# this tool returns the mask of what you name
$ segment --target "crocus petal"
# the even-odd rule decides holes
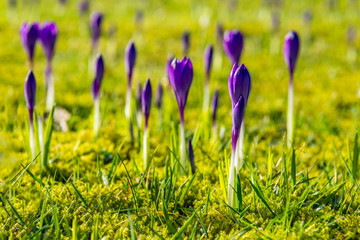
[[[213,47],[211,44],[207,46],[204,53],[204,66],[205,72],[207,77],[209,77],[212,64],[213,54]]]
[[[126,45],[125,56],[125,67],[126,73],[128,76],[128,81],[130,82],[132,77],[133,69],[135,65],[136,61],[136,49],[133,40],[130,40],[127,46]]]
[[[45,22],[39,32],[39,38],[42,44],[45,55],[48,61],[50,61],[52,58],[54,54],[54,50],[56,42],[58,31],[56,24],[52,22]]]
[[[242,52],[243,46],[243,36],[241,32],[236,30],[231,31],[227,30],[224,34],[223,43],[224,50],[227,55],[229,58],[232,64],[234,63],[238,63],[239,60]]]
[[[229,91],[232,102],[233,108],[238,101],[241,95],[244,98],[245,106],[247,103],[251,88],[251,78],[249,73],[245,65],[243,64],[235,69],[235,63],[229,77]]]
[[[26,79],[25,80],[24,93],[25,95],[26,105],[29,111],[31,111],[33,110],[35,106],[36,92],[36,82],[35,77],[32,71],[30,70],[27,75]]]
[[[40,24],[36,23],[31,24],[23,23],[20,29],[21,40],[24,48],[31,62],[33,59],[34,54],[37,38],[38,38],[39,30],[39,25]]]
[[[213,96],[211,104],[212,114],[212,118],[213,124],[216,120],[216,114],[218,106],[219,90],[216,90]]]
[[[191,170],[192,174],[194,174],[196,170],[196,168],[194,158],[193,148],[192,146],[191,139],[189,139],[188,144],[189,154],[189,158],[191,166]]]
[[[152,89],[150,81],[148,78],[144,86],[142,93],[142,109],[146,119],[149,117],[150,113],[151,106],[152,100]]]
[[[296,64],[300,47],[300,43],[298,35],[295,31],[290,31],[285,37],[284,47],[283,51],[286,64],[287,65],[291,76],[292,76],[295,69]]]
[[[92,36],[92,39],[93,43],[96,43],[98,40],[101,34],[101,25],[103,18],[103,14],[99,12],[93,12],[91,15],[90,20],[90,24]]]
[[[241,96],[238,101],[235,105],[233,109],[232,128],[232,136],[233,148],[236,147],[236,143],[239,136],[240,130],[241,125],[244,117],[245,109],[245,102],[243,97]]]
[[[100,88],[104,73],[104,63],[102,55],[100,55],[96,58],[94,68],[95,73],[95,77],[92,84],[91,88],[91,92],[94,99],[97,99],[99,95]]]

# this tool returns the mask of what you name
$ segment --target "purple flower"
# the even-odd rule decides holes
[[[136,103],[137,109],[141,111],[142,105],[142,87],[141,83],[139,83],[137,89],[136,88],[136,93],[135,97],[136,99]]]
[[[142,95],[142,110],[144,114],[145,118],[145,127],[147,127],[148,123],[148,118],[150,114],[151,105],[152,101],[152,89],[150,81],[148,78],[143,88]]]
[[[283,51],[284,51],[284,56],[287,67],[289,68],[290,76],[292,78],[294,70],[295,70],[296,63],[298,56],[300,45],[298,34],[294,31],[290,31],[290,32],[286,34],[285,39]]]
[[[47,58],[48,62],[50,62],[54,54],[54,50],[57,37],[58,31],[56,24],[52,22],[45,22],[39,32],[39,38],[42,44],[46,58]]]
[[[91,88],[91,92],[94,99],[97,99],[99,95],[99,92],[100,88],[104,73],[104,63],[102,55],[98,55],[95,61],[94,69],[95,71],[95,77],[92,84]]]
[[[90,23],[92,38],[93,45],[96,46],[99,38],[101,34],[101,25],[103,18],[103,14],[99,12],[93,12],[91,15],[90,19]]]
[[[183,117],[184,109],[186,104],[189,91],[190,88],[192,83],[193,77],[193,69],[191,61],[189,58],[184,57],[181,61],[175,58],[174,59],[171,64],[169,68],[169,77],[170,83],[174,91],[177,100],[180,113],[181,122],[183,123]]]
[[[26,105],[28,109],[30,118],[30,122],[32,125],[33,119],[33,111],[35,106],[36,92],[36,81],[33,72],[30,70],[27,75],[26,79],[25,80],[24,93],[25,95]]]
[[[241,32],[237,30],[233,30],[233,31],[228,30],[224,32],[223,44],[224,50],[227,55],[229,58],[232,64],[237,63],[238,63],[242,52],[243,46],[243,36]]]
[[[235,149],[236,149],[237,142],[240,132],[240,128],[244,117],[245,109],[246,104],[243,97],[241,95],[240,97],[238,100],[238,101],[233,108],[232,127],[232,148]]]
[[[32,65],[34,53],[35,49],[36,41],[38,37],[39,31],[39,24],[37,23],[30,24],[26,23],[23,23],[20,29],[21,40],[29,59]]]
[[[89,3],[88,0],[81,0],[83,1],[79,2],[78,6],[80,14],[84,14],[88,12],[89,7]]]
[[[213,52],[213,47],[210,43],[206,48],[204,54],[204,67],[207,79],[209,79],[211,67],[212,66]]]
[[[216,114],[218,106],[218,100],[219,94],[219,90],[216,90],[213,96],[211,105],[212,113],[212,118],[213,126],[216,122]]]
[[[236,63],[233,66],[233,67],[229,76],[228,83],[229,91],[232,103],[233,109],[239,100],[241,96],[242,97],[245,105],[246,106],[250,92],[251,88],[251,78],[249,73],[247,69],[243,63],[242,65],[238,67]]]
[[[133,40],[130,40],[127,46],[126,45],[125,56],[125,67],[126,73],[128,77],[128,83],[130,86],[132,77],[134,67],[136,62],[136,49]]]
[[[196,168],[194,160],[194,156],[193,149],[191,141],[191,139],[188,140],[189,157],[189,158],[191,166],[191,170],[192,174],[194,174],[196,170]]]
[[[162,105],[163,92],[163,88],[161,84],[162,83],[159,83],[157,88],[156,95],[156,106],[160,109]]]
[[[184,55],[187,55],[189,50],[190,44],[190,33],[189,31],[185,31],[182,35],[182,43],[183,47]]]

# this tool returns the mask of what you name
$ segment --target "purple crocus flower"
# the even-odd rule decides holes
[[[190,43],[190,33],[189,31],[185,31],[182,35],[182,42],[184,55],[187,55],[189,51]]]
[[[285,39],[283,51],[284,51],[284,56],[286,64],[289,70],[291,79],[292,79],[296,64],[300,47],[300,43],[298,35],[295,31],[290,31],[290,32],[286,34]]]
[[[93,49],[96,49],[99,37],[100,37],[101,33],[101,25],[103,18],[103,14],[99,12],[94,12],[91,14],[90,21],[91,33],[92,39]]]
[[[32,126],[33,122],[33,113],[35,105],[36,93],[36,81],[33,73],[32,70],[30,70],[27,75],[26,79],[25,80],[24,93],[25,95],[26,105],[28,109],[30,119],[30,123]]]
[[[88,12],[89,8],[89,1],[87,0],[81,0],[78,5],[78,7],[80,14],[84,14]]]
[[[174,58],[169,68],[169,77],[170,83],[174,91],[177,100],[180,113],[180,118],[182,124],[184,120],[184,111],[187,100],[188,94],[192,83],[193,77],[193,69],[191,60],[185,57],[181,60]]]
[[[207,80],[209,80],[211,67],[212,66],[213,52],[213,47],[210,43],[206,48],[204,54],[204,67],[206,75]]]
[[[156,106],[160,109],[162,105],[163,92],[163,88],[161,84],[162,83],[159,83],[157,88],[156,95]]]
[[[233,108],[234,108],[238,101],[241,96],[245,99],[243,99],[245,106],[246,106],[251,89],[251,78],[249,73],[247,69],[244,64],[241,64],[241,66],[237,66],[236,62],[233,66],[233,67],[229,76],[228,82],[228,86],[231,99]]]
[[[147,128],[148,124],[148,120],[150,113],[151,106],[152,100],[152,89],[150,81],[148,78],[143,88],[142,95],[142,110],[145,117],[145,128]]]
[[[240,129],[244,116],[246,103],[245,102],[245,98],[242,96],[239,97],[238,101],[233,108],[232,128],[232,144],[233,152],[235,148],[236,149],[237,142],[240,134]]]
[[[191,170],[192,174],[195,174],[196,168],[194,158],[193,148],[192,146],[191,139],[188,140],[189,157],[191,168]]]
[[[54,54],[54,50],[58,33],[58,30],[56,24],[52,22],[45,22],[39,32],[39,38],[42,44],[44,52],[48,62],[50,62]]]
[[[131,85],[131,81],[133,72],[133,69],[136,63],[136,49],[133,40],[130,40],[127,46],[126,45],[125,56],[125,67],[126,73],[128,77],[128,85],[132,86]]]
[[[30,63],[30,67],[32,70],[33,64],[33,59],[36,43],[37,37],[38,39],[39,29],[39,24],[36,22],[32,24],[24,23],[22,24],[20,30],[21,40],[24,48],[28,56],[28,58]]]
[[[243,46],[243,36],[241,32],[237,30],[228,30],[224,32],[223,44],[224,50],[231,62],[231,64],[238,63],[242,52]]]
[[[104,73],[104,63],[102,55],[98,55],[95,61],[94,69],[95,73],[95,77],[92,84],[91,91],[94,100],[98,99],[99,95],[99,92],[100,88]]]
[[[218,106],[219,90],[216,90],[213,96],[211,104],[212,114],[212,121],[213,127],[216,123],[216,115]]]

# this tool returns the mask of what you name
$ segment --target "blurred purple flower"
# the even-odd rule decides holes
[[[81,0],[78,5],[78,7],[80,14],[84,14],[88,12],[89,8],[89,1],[87,0]]]
[[[212,124],[214,125],[216,122],[216,115],[218,106],[219,90],[216,90],[213,96],[211,105],[212,113]]]
[[[163,88],[161,84],[162,83],[159,83],[157,88],[156,95],[156,106],[160,109],[162,105],[163,92]]]
[[[291,79],[292,79],[294,70],[295,70],[296,63],[298,56],[300,45],[300,43],[298,35],[295,31],[290,31],[290,32],[286,34],[285,39],[283,51],[286,64],[289,70]]]
[[[205,49],[204,56],[204,67],[206,75],[206,78],[209,79],[210,75],[211,68],[212,64],[213,54],[213,47],[210,43]]]
[[[93,46],[96,47],[99,38],[101,34],[101,26],[103,18],[103,14],[99,12],[93,12],[90,17],[90,23],[92,39]]]
[[[39,31],[39,24],[36,22],[32,24],[24,23],[22,24],[20,30],[21,40],[24,48],[28,56],[31,66],[32,68],[33,59],[36,43],[38,37]]]
[[[223,44],[224,50],[231,62],[231,64],[238,63],[242,52],[243,46],[243,36],[241,32],[237,30],[228,30],[224,32]]]
[[[247,69],[244,64],[241,64],[241,66],[237,66],[236,62],[233,66],[233,67],[229,76],[228,82],[228,86],[231,99],[233,108],[235,107],[235,106],[239,101],[240,97],[243,97],[243,99],[245,106],[246,106],[251,89],[251,78],[249,73]]]
[[[182,38],[182,42],[184,55],[187,55],[189,51],[190,43],[190,33],[189,31],[185,31],[184,33],[183,31]]]
[[[145,118],[145,125],[146,129],[148,125],[148,120],[150,113],[151,106],[152,100],[152,89],[150,81],[150,79],[148,78],[143,88],[142,95],[142,110],[144,114]]]
[[[91,92],[94,99],[97,99],[99,95],[99,92],[100,88],[104,73],[104,63],[102,55],[100,55],[102,54],[98,55],[95,61],[94,69],[95,73],[95,77],[92,84],[91,88]]]
[[[42,44],[44,52],[48,62],[50,62],[54,54],[54,50],[58,33],[58,30],[56,24],[52,22],[45,22],[39,32],[39,38]]]
[[[30,122],[32,125],[33,121],[33,113],[35,105],[36,93],[36,81],[33,72],[30,70],[27,75],[26,79],[25,80],[24,92],[25,96],[26,104],[27,107],[29,112]]]
[[[191,166],[191,170],[192,174],[195,174],[196,168],[194,158],[193,148],[192,146],[191,139],[188,140],[189,157],[189,158]]]
[[[128,84],[130,87],[133,71],[133,69],[136,63],[136,49],[133,40],[130,40],[127,46],[126,45],[125,56],[125,67],[126,73],[128,77]]]

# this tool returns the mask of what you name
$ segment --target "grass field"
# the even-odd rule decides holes
[[[115,0],[91,1],[89,13],[79,16],[77,0],[69,0],[63,5],[54,0],[18,0],[15,7],[11,7],[6,0],[0,3],[0,239],[228,239],[246,238],[293,239],[360,239],[359,154],[360,146],[356,139],[360,121],[359,115],[360,91],[357,51],[360,39],[347,40],[350,29],[358,29],[360,5],[357,0],[311,1],[285,1],[238,0],[167,1],[151,0],[119,1]],[[19,34],[20,25],[25,21],[31,22],[56,21],[59,32],[53,64],[56,106],[66,109],[71,115],[67,132],[62,132],[55,121],[49,151],[49,163],[47,168],[40,168],[39,159],[29,158],[28,114],[24,96],[24,80],[29,69]],[[216,25],[221,22],[225,29],[239,29],[245,36],[241,62],[245,63],[252,77],[252,88],[246,110],[245,163],[240,172],[242,208],[230,209],[227,204],[226,189],[231,149],[231,104],[228,88],[228,77],[232,67],[216,37]],[[127,80],[124,65],[125,47],[130,39],[134,40],[137,50],[137,58],[132,84],[133,97],[138,83],[144,84],[149,76],[153,87],[153,101],[157,84],[161,83],[164,87],[163,108],[158,110],[153,103],[149,121],[150,167],[145,169],[142,156],[142,138],[143,126],[134,125],[134,144],[130,143],[129,128],[124,112]],[[186,140],[191,139],[194,150],[196,174],[181,175],[178,170],[179,148],[179,116],[177,103],[165,73],[165,62],[170,53],[182,59],[181,35],[186,30],[190,32],[190,48],[188,56],[193,63],[194,77],[185,111]],[[96,9],[104,14],[99,50],[104,57],[105,71],[100,96],[102,126],[98,138],[93,135],[93,104],[89,88],[93,79],[89,16]],[[294,78],[294,100],[295,126],[293,147],[288,150],[283,138],[286,134],[287,94],[289,78],[282,51],[284,37],[289,30],[295,30],[299,33],[301,44],[299,57]],[[224,136],[214,141],[211,137],[210,112],[202,112],[204,79],[203,52],[208,43],[214,43],[214,59],[210,82],[211,95],[219,88],[218,129],[225,129]],[[43,116],[45,109],[44,69],[46,62],[41,46],[37,43],[34,64],[34,72],[37,82],[36,113]],[[280,25],[276,29],[272,24],[273,14],[278,14]],[[139,12],[143,13],[143,21],[135,21]]]

